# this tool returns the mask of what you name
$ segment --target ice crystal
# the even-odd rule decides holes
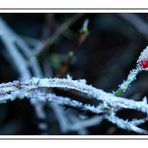
[[[71,77],[68,73],[66,76],[67,79],[72,80],[72,75]]]

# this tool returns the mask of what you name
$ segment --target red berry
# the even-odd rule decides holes
[[[148,69],[148,60],[142,60],[144,61],[140,61],[140,63],[139,63],[141,68],[144,69]]]

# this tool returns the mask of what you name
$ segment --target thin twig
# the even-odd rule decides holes
[[[87,30],[88,26],[88,20],[87,18],[84,22],[83,26],[79,33],[78,37],[76,39],[74,46],[68,54],[67,59],[61,67],[61,68],[57,73],[56,77],[61,77],[67,72],[68,68],[71,63],[71,62],[77,51],[80,47],[84,41],[86,37],[88,34],[88,28]]]

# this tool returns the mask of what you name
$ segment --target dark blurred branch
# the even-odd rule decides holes
[[[75,15],[65,22],[58,28],[54,34],[43,43],[41,47],[37,48],[34,53],[34,56],[38,56],[40,55],[47,50],[48,50],[51,45],[55,42],[56,42],[56,41],[62,33],[66,31],[69,27],[83,16],[83,14],[77,14]]]
[[[77,51],[80,47],[84,41],[86,37],[88,34],[88,30],[87,28],[88,24],[88,20],[87,18],[84,22],[83,26],[80,32],[79,33],[78,37],[76,39],[74,46],[68,54],[67,60],[65,62],[62,66],[60,70],[58,72],[56,76],[58,77],[62,77],[67,71],[69,66],[70,66],[71,63],[73,58],[75,55]]]
[[[118,13],[120,14],[116,14],[123,19],[133,27],[134,27],[136,31],[140,33],[147,41],[148,39],[148,26],[147,22],[146,22],[141,18],[137,15],[135,14],[130,14],[122,13]]]

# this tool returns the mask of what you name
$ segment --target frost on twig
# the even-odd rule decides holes
[[[127,80],[123,81],[123,82],[120,86],[119,84],[119,89],[115,92],[115,96],[121,96],[128,88],[133,81],[136,80],[137,75],[142,71],[147,71],[148,69],[148,47],[146,47],[140,55],[137,61],[137,65],[135,69],[131,70],[129,76],[128,74]]]
[[[103,90],[97,89],[92,86],[85,83],[85,81],[68,79],[52,78],[46,78],[42,79],[38,78],[32,78],[32,79],[24,81],[15,81],[10,83],[0,84],[0,103],[5,102],[8,100],[13,100],[17,98],[30,98],[31,102],[34,102],[39,100],[42,101],[47,101],[56,103],[62,105],[67,105],[71,107],[77,108],[84,111],[89,111],[99,115],[103,113],[104,114],[104,118],[117,125],[121,128],[131,130],[140,133],[146,134],[146,131],[141,129],[136,126],[138,125],[134,123],[129,121],[125,121],[122,119],[118,118],[115,114],[119,109],[133,109],[147,114],[148,116],[148,105],[146,99],[142,101],[135,101],[133,100],[120,97],[117,97],[112,94],[104,92]],[[101,103],[96,106],[97,105],[83,104],[83,103],[76,100],[73,100],[69,98],[60,96],[56,96],[55,94],[45,93],[46,92],[41,92],[39,88],[45,88],[43,87],[59,88],[71,90],[76,90],[80,92],[90,96],[93,99],[100,100]]]
[[[133,131],[137,133],[146,134],[148,134],[148,132],[147,131],[142,129],[138,127],[134,124],[131,123],[133,122],[129,122],[129,121],[118,118],[114,113],[112,113],[108,115],[105,115],[105,118],[111,122],[115,124],[120,128]]]
[[[137,68],[132,70],[128,76],[126,81],[122,81],[124,82],[119,86],[119,89],[115,92],[115,96],[121,96],[123,92],[124,93],[125,92],[133,81],[136,80],[136,77],[141,70],[138,66]]]

